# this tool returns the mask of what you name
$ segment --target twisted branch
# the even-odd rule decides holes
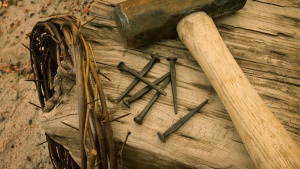
[[[60,88],[55,88],[54,79],[58,72],[62,73],[62,77],[70,79],[76,82],[78,99],[78,107],[81,155],[81,168],[86,169],[89,162],[89,168],[94,168],[96,163],[98,168],[108,168],[113,169],[117,168],[116,156],[114,148],[113,134],[108,112],[102,84],[98,74],[100,71],[95,62],[94,55],[90,46],[84,39],[80,31],[80,22],[76,17],[68,15],[51,18],[45,21],[39,22],[33,28],[30,39],[30,56],[35,78],[34,82],[36,86],[41,107],[46,111],[50,111],[55,105]],[[50,156],[56,169],[62,167],[55,156],[53,156],[58,153],[51,152],[55,154]]]

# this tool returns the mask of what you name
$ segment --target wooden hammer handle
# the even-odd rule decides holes
[[[300,149],[285,129],[265,104],[250,83],[234,59],[221,37],[211,18],[203,12],[199,12],[190,15],[181,20],[177,27],[177,31],[180,38],[192,54],[199,64],[217,92],[232,120],[250,155],[257,168],[279,168],[277,169],[289,168],[300,169]]]

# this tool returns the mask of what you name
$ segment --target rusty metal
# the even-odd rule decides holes
[[[236,11],[241,9],[245,4],[247,0],[210,0],[212,1],[204,0],[135,0],[128,0],[117,4],[114,10],[114,16],[120,35],[125,43],[129,47],[136,47],[140,46],[162,39],[167,39],[176,36],[176,27],[180,20],[186,16],[194,12],[201,11],[205,12],[213,18],[232,13]]]
[[[135,77],[138,78],[149,86],[156,90],[157,91],[164,95],[168,94],[167,93],[151,82],[149,81],[145,78],[141,76],[135,71],[127,66],[126,66],[124,62],[120,62],[118,65],[118,69],[121,71],[124,71],[129,73]]]
[[[136,93],[127,100],[123,100],[124,105],[125,105],[129,108],[130,108],[130,104],[141,98],[146,94],[152,89],[150,86],[147,86],[143,88]],[[157,85],[167,78],[170,74],[169,72],[167,73],[158,79],[153,82],[153,84]]]
[[[154,65],[156,63],[160,61],[160,59],[158,55],[154,53],[152,54],[151,55],[152,59],[148,62],[140,72],[139,74],[142,76],[145,76],[150,70]],[[139,78],[135,78],[131,83],[119,97],[117,101],[118,103],[133,89],[140,80]]]
[[[160,95],[160,93],[158,92],[156,92],[149,102],[138,116],[134,117],[134,121],[138,124],[141,125],[143,122],[143,120],[150,109],[154,103],[158,98]],[[161,89],[164,89],[170,81],[170,77],[167,77],[161,87]]]
[[[166,141],[166,137],[167,137],[178,129],[188,120],[198,111],[207,103],[208,103],[208,100],[206,100],[190,112],[180,119],[175,123],[168,129],[163,133],[157,132],[159,133],[157,133],[160,140],[165,143]]]
[[[167,59],[170,63],[170,74],[171,78],[172,94],[173,99],[174,111],[176,115],[178,111],[177,108],[177,89],[176,76],[175,61],[177,61],[177,58],[175,57],[168,57]]]

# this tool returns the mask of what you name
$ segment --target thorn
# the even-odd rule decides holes
[[[112,82],[112,80],[105,75],[99,70],[98,69],[98,73],[108,80]]]
[[[97,162],[93,168],[94,169],[99,165],[100,165],[102,161],[100,160],[98,163]]]
[[[85,104],[87,105],[97,101],[101,99],[100,98],[95,100],[94,100],[87,103]]]
[[[65,36],[63,36],[61,40],[62,41],[58,41],[59,44],[63,44],[62,43],[65,38]]]
[[[127,116],[131,114],[130,113],[126,113],[128,114],[122,115],[120,116],[110,120],[110,122],[112,122]]]
[[[78,131],[79,131],[79,128],[73,126],[64,122],[61,122],[61,123],[74,129]]]
[[[34,80],[28,79],[24,81],[33,82],[44,82],[44,80],[38,80],[32,79]]]
[[[22,42],[22,45],[30,51],[32,50],[24,44]]]
[[[64,100],[60,101],[57,105],[57,107],[61,105],[62,104],[64,104]]]
[[[74,87],[76,83],[75,81],[67,93],[70,93],[73,87]]]
[[[30,104],[38,108],[43,109],[42,107],[35,104],[31,102],[27,102]]]
[[[89,23],[97,18],[98,17],[95,17],[89,20],[85,23],[80,26],[82,27]]]
[[[37,146],[39,146],[47,142],[47,140],[41,143],[37,144]]]
[[[112,66],[111,65],[104,63],[96,61],[96,63],[108,66]]]

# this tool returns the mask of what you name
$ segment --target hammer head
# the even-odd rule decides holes
[[[176,35],[176,27],[180,20],[191,13],[196,12],[202,11],[206,13],[213,18],[232,13],[242,8],[245,4],[247,0],[128,0],[116,5],[114,12],[114,15],[117,26],[121,36],[128,47],[136,47],[144,45],[159,39],[168,38]]]

